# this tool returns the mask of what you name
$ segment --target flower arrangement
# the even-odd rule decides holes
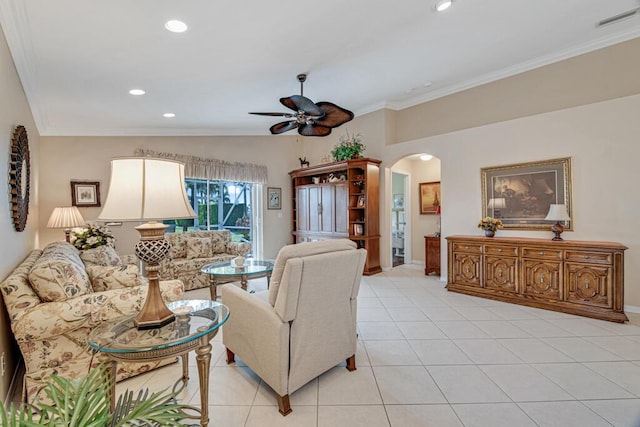
[[[501,220],[499,219],[494,218],[490,217],[486,217],[486,218],[481,219],[478,224],[477,227],[482,229],[486,231],[491,231],[495,232],[498,229],[503,229],[503,224]]]
[[[350,136],[347,130],[347,134],[340,137],[339,142],[336,144],[331,152],[334,161],[341,161],[358,158],[361,158],[366,147],[362,142],[362,137],[359,133],[353,134]]]
[[[95,248],[104,245],[114,246],[114,237],[108,227],[92,223],[88,223],[86,227],[78,228],[74,228],[71,233],[70,243],[80,250],[85,250]]]

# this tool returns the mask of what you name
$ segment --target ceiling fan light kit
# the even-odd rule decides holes
[[[280,103],[286,107],[294,111],[296,113],[262,112],[250,112],[250,114],[269,116],[281,116],[291,120],[277,123],[270,127],[271,134],[279,134],[296,129],[301,136],[328,136],[333,128],[338,127],[354,118],[354,114],[350,111],[329,102],[321,102],[315,103],[303,95],[303,85],[306,80],[307,74],[298,74],[297,78],[301,86],[300,95],[294,95],[287,97],[280,98]]]

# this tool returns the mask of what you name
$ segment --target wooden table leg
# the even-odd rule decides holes
[[[267,273],[266,277],[267,281],[267,289],[269,289],[270,285],[271,272]]]
[[[247,275],[243,274],[242,276],[241,274],[241,288],[246,291],[247,289]]]
[[[196,348],[196,358],[198,370],[201,406],[201,426],[207,427],[209,422],[208,408],[209,392],[209,373],[212,347],[208,339],[208,338],[203,337],[203,346]]]

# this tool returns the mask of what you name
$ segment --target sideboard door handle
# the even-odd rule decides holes
[[[589,280],[585,280],[585,288],[588,289],[590,284]]]
[[[590,259],[590,256],[584,256],[584,259]]]
[[[544,274],[540,274],[540,283],[544,283]]]
[[[539,252],[539,255],[542,256],[546,253],[543,252]]]
[[[499,247],[498,252],[502,252],[502,249],[500,248]]]
[[[503,270],[501,269],[499,270],[498,271],[498,277],[499,277],[501,278],[503,274]]]

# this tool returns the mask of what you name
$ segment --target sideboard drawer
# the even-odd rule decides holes
[[[512,256],[518,256],[518,248],[514,246],[508,246],[488,244],[484,248],[484,253],[488,255]]]
[[[522,254],[523,258],[543,259],[554,260],[562,260],[562,250],[551,249],[547,248],[528,248],[524,247],[526,248],[522,248]]]
[[[475,253],[479,254],[482,253],[482,245],[479,243],[458,242],[454,242],[453,245],[453,251],[456,252],[460,252]]]
[[[595,252],[579,251],[566,251],[565,257],[567,261],[580,262],[587,263],[604,264],[608,265],[612,264],[612,254],[610,253]]]

